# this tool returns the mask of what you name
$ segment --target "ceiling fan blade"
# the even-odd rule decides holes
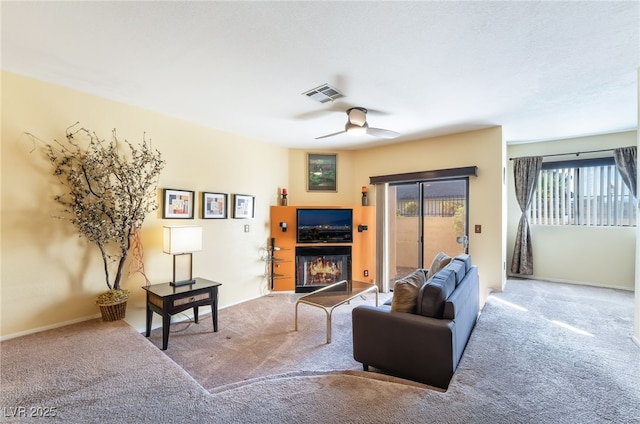
[[[394,131],[385,129],[377,128],[373,128],[369,127],[367,130],[367,134],[370,135],[383,138],[390,139],[398,137],[400,134]]]
[[[343,130],[344,131],[338,131],[340,132],[333,133],[318,137],[314,138],[317,140],[326,138],[334,136],[345,133],[347,132]]]
[[[337,113],[344,113],[346,109],[350,108],[351,106],[343,102],[341,98],[321,107],[324,109],[317,110],[313,110],[306,112],[301,113],[292,117],[295,119],[304,120],[308,120],[320,118],[328,114]]]

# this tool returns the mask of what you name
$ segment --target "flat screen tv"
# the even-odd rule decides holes
[[[297,210],[297,243],[353,243],[353,209],[303,209],[301,208]]]

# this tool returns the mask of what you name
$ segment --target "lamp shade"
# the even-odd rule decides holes
[[[202,250],[202,227],[190,226],[183,226],[169,227],[165,226],[163,229],[163,252],[171,254],[178,254],[194,252]]]

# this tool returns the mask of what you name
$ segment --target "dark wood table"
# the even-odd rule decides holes
[[[162,325],[163,335],[162,350],[167,350],[171,316],[188,309],[193,308],[194,312],[194,321],[198,324],[198,306],[211,306],[212,319],[214,332],[218,331],[217,315],[218,309],[218,287],[222,284],[216,282],[197,277],[195,277],[195,283],[181,286],[174,286],[169,283],[158,284],[142,287],[146,292],[147,305],[146,324],[146,337],[150,337],[153,311],[162,316]]]

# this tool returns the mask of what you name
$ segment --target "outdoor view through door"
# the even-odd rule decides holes
[[[388,227],[390,253],[387,279],[393,288],[393,282],[418,268],[428,268],[435,255],[441,251],[452,257],[467,252],[468,228],[468,178],[448,180],[439,180],[389,185],[387,196],[389,200]]]

